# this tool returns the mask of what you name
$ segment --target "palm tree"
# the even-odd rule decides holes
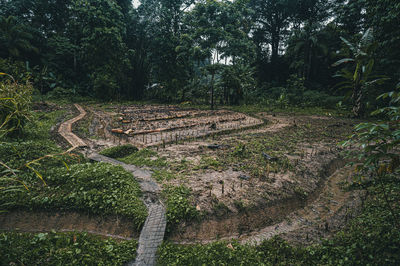
[[[6,17],[8,18],[2,17],[0,19],[0,56],[7,58],[7,57],[18,58],[20,57],[22,52],[37,52],[37,48],[33,47],[31,43],[32,36],[26,29],[23,24],[19,24],[16,18],[12,16]]]

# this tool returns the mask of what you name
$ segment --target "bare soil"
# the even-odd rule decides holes
[[[224,110],[211,111],[191,109],[185,110],[180,109],[174,106],[157,106],[153,105],[136,107],[132,106],[119,106],[111,109],[111,111],[106,112],[97,106],[86,107],[90,113],[91,120],[88,130],[88,136],[92,136],[92,148],[105,147],[129,143],[141,148],[162,145],[169,143],[195,139],[204,136],[251,127],[264,124],[263,120],[240,113]],[[84,120],[80,123],[85,123]]]
[[[307,244],[319,241],[321,237],[327,237],[344,226],[349,218],[357,212],[361,203],[361,194],[353,192],[345,192],[343,184],[351,180],[352,169],[343,168],[346,162],[340,156],[341,149],[336,145],[348,135],[357,121],[321,116],[300,116],[260,113],[253,117],[229,111],[183,110],[173,106],[122,106],[105,109],[97,105],[84,107],[89,114],[73,129],[95,150],[126,143],[130,143],[141,148],[145,147],[157,149],[158,157],[165,157],[169,164],[165,170],[171,173],[175,178],[161,181],[162,185],[174,186],[185,185],[192,189],[192,202],[204,217],[200,222],[184,223],[167,237],[172,240],[181,243],[206,242],[222,239],[234,238],[247,243],[258,243],[278,234],[296,244]]]
[[[138,237],[138,233],[132,228],[132,224],[128,219],[120,217],[107,217],[91,216],[74,212],[43,212],[13,211],[1,214],[0,217],[0,230],[9,231],[36,232],[48,232],[52,231],[67,232],[73,231],[80,232],[88,232],[92,234],[119,239],[123,239],[127,240]]]

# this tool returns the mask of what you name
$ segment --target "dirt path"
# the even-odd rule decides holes
[[[321,237],[326,237],[340,229],[354,213],[349,212],[358,208],[361,202],[355,198],[359,198],[358,192],[353,192],[345,191],[342,187],[343,182],[348,180],[352,170],[348,168],[343,168],[338,170],[332,175],[328,179],[322,191],[316,200],[304,208],[294,212],[287,216],[285,220],[280,223],[269,226],[251,234],[243,236],[239,238],[241,243],[260,244],[262,241],[267,240],[277,235],[280,235],[290,241],[299,244],[303,244],[318,241]]]
[[[144,195],[143,199],[147,207],[149,213],[139,237],[139,244],[135,261],[128,263],[128,265],[155,265],[156,261],[156,254],[158,247],[163,241],[166,225],[166,212],[165,208],[158,198],[158,196],[160,189],[157,183],[154,182],[151,178],[151,172],[132,165],[129,165],[105,156],[103,156],[93,152],[89,149],[87,152],[89,158],[95,161],[109,163],[116,165],[121,165],[126,170],[131,172],[138,180]],[[76,117],[64,123],[60,127],[59,132],[73,147],[77,146],[78,147],[86,146],[85,142],[72,133],[72,124],[83,118],[86,114],[83,108],[77,104],[74,106],[79,110],[80,114]]]
[[[80,113],[79,115],[61,124],[58,131],[59,133],[73,148],[78,147],[85,147],[87,146],[85,142],[73,133],[72,132],[72,125],[76,122],[82,119],[86,114],[85,110],[80,106],[77,104],[73,105],[77,108]]]
[[[95,161],[110,163],[116,165],[121,165],[126,170],[131,172],[139,182],[141,188],[144,193],[144,201],[148,209],[148,215],[139,237],[139,243],[136,260],[127,265],[155,265],[156,261],[156,254],[158,247],[163,242],[166,226],[166,212],[165,208],[159,199],[158,200],[160,189],[158,184],[153,181],[151,177],[151,172],[132,165],[129,165],[105,156],[100,155],[96,153],[93,153],[87,157]]]

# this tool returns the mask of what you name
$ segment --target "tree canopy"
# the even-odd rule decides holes
[[[374,71],[390,78],[388,89],[400,79],[400,54],[397,45],[399,41],[400,4],[389,0],[372,1],[368,0],[326,0],[234,0],[142,0],[136,8],[129,0],[76,0],[72,1],[56,0],[0,0],[0,69],[17,77],[28,72],[36,88],[46,93],[56,90],[65,94],[84,95],[107,99],[125,98],[134,100],[151,99],[170,102],[187,101],[198,103],[237,104],[290,94],[288,82],[296,77],[304,86],[306,91],[316,99],[322,95],[345,96],[348,90],[337,90],[336,84],[345,80],[334,76],[340,69],[333,65],[337,60],[351,56],[349,48],[340,38],[344,38],[351,43],[358,43],[366,30],[372,28],[377,47],[371,56],[375,58]],[[381,90],[372,86],[365,95],[365,103],[372,103]],[[304,101],[293,98],[291,102],[296,105]],[[348,71],[353,72],[352,65],[345,65]]]

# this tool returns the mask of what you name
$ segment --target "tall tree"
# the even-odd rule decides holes
[[[123,82],[123,69],[126,63],[126,48],[122,37],[125,31],[125,26],[120,8],[114,1],[100,0],[74,0],[74,10],[75,18],[73,22],[74,27],[78,28],[81,33],[77,40],[80,48],[79,55],[85,68],[85,72],[89,75],[89,83],[98,97],[105,98],[112,98],[121,93]]]
[[[254,32],[255,40],[259,42],[258,46],[263,48],[266,44],[270,46],[271,55],[270,57],[271,67],[270,80],[276,74],[275,70],[277,66],[278,57],[282,42],[287,33],[292,18],[295,11],[296,3],[298,1],[292,0],[250,0],[250,6],[254,13],[254,22],[255,20]]]
[[[399,47],[400,41],[400,5],[399,1],[383,0],[365,0],[366,4],[365,8],[366,12],[365,11],[366,22],[368,26],[373,28],[375,37],[378,43],[377,58],[379,59],[377,67],[381,73],[384,73],[392,78],[392,82],[398,82],[400,79],[400,51]]]

